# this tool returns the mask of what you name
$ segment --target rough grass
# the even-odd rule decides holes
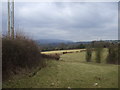
[[[103,62],[99,64],[95,63],[94,58],[94,53],[93,56],[93,62],[91,62],[87,63],[85,60],[85,52],[75,53],[71,53],[62,55],[60,61],[56,61],[50,60],[46,63],[48,63],[47,67],[44,68],[37,72],[37,74],[32,77],[23,76],[18,79],[14,79],[14,80],[8,82],[4,82],[3,84],[3,88],[69,88],[67,87],[76,88],[117,88],[118,86],[118,66],[116,65],[110,64],[106,64],[105,61],[104,61],[107,54],[107,50],[105,50],[103,56],[104,57],[102,61]],[[96,86],[93,84],[98,83],[98,85]]]

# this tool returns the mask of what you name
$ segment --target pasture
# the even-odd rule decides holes
[[[107,49],[104,49],[102,63],[95,63],[95,53],[93,52],[92,58],[92,62],[89,62],[89,63],[85,61],[85,51],[80,52],[76,52],[76,51],[80,51],[80,49],[76,50],[72,50],[75,53],[69,53],[61,55],[59,61],[52,60],[48,60],[46,61],[47,65],[45,68],[43,68],[34,75],[35,76],[30,77],[26,75],[22,76],[17,76],[13,79],[3,83],[3,88],[117,88],[118,86],[118,65],[110,64],[106,64],[105,59],[107,55]],[[48,54],[58,53],[67,52],[71,52],[71,50],[61,50],[62,51],[57,51],[43,52],[41,53]]]
[[[62,54],[64,52],[69,52],[67,53],[72,52],[79,52],[83,50],[86,50],[84,49],[76,49],[72,50],[59,50],[53,51],[41,52],[43,54],[56,54],[54,53]]]

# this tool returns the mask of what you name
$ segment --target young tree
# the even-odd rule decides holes
[[[104,44],[101,42],[97,42],[96,45],[95,50],[96,58],[95,59],[97,63],[101,63],[102,55],[103,49],[102,45]]]
[[[96,61],[97,63],[101,63],[102,55],[102,48],[98,47],[97,49],[96,47]]]
[[[88,46],[86,50],[86,61],[89,62],[91,61],[92,54],[92,50],[90,46]]]
[[[108,51],[108,56],[106,61],[108,62],[106,63],[116,64],[120,63],[118,62],[119,58],[118,56],[120,52],[120,50],[118,49],[120,49],[118,44],[113,44],[113,43],[109,46]]]

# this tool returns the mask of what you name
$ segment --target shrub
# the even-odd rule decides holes
[[[23,69],[27,68],[30,69],[38,67],[36,66],[40,66],[42,67],[44,62],[41,57],[41,55],[39,49],[37,45],[33,40],[27,39],[21,36],[21,38],[9,39],[5,37],[3,37],[2,42],[2,68],[3,80],[8,79],[11,74],[16,73],[19,68],[23,68]]]
[[[89,45],[86,50],[86,61],[89,62],[91,61],[92,54],[92,50]]]
[[[102,56],[103,48],[103,42],[99,41],[101,42],[96,42],[95,46],[96,44],[95,49],[95,59],[97,63],[101,63]]]
[[[96,48],[96,61],[97,63],[101,63],[102,55],[102,49],[103,48],[100,47]]]
[[[118,54],[119,56],[120,53],[120,44],[118,48],[118,44],[111,44],[108,49],[107,63],[114,64],[119,64],[118,60],[119,60]]]
[[[45,55],[47,54],[42,54],[42,57],[45,58],[49,59],[58,60],[60,59],[60,54],[54,53],[56,54],[51,54]]]
[[[118,57],[118,59],[117,57],[118,61],[118,64],[120,64],[120,42],[118,45],[118,55],[117,53]]]

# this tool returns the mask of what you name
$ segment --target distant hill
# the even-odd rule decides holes
[[[63,43],[67,44],[70,43],[74,43],[72,41],[66,40],[53,39],[40,39],[35,41],[39,44],[58,44]]]
[[[35,41],[38,42],[36,43],[43,45],[49,44],[50,45],[57,45],[61,43],[68,44],[77,44],[75,45],[80,44],[89,44],[94,41],[83,41],[75,42],[67,40],[53,39],[40,39]],[[111,43],[114,42],[118,42],[118,40],[102,40],[102,41]],[[96,41],[94,42],[98,42],[100,41]]]
[[[90,41],[83,41],[79,42],[76,42],[76,44],[90,44],[92,42]]]

